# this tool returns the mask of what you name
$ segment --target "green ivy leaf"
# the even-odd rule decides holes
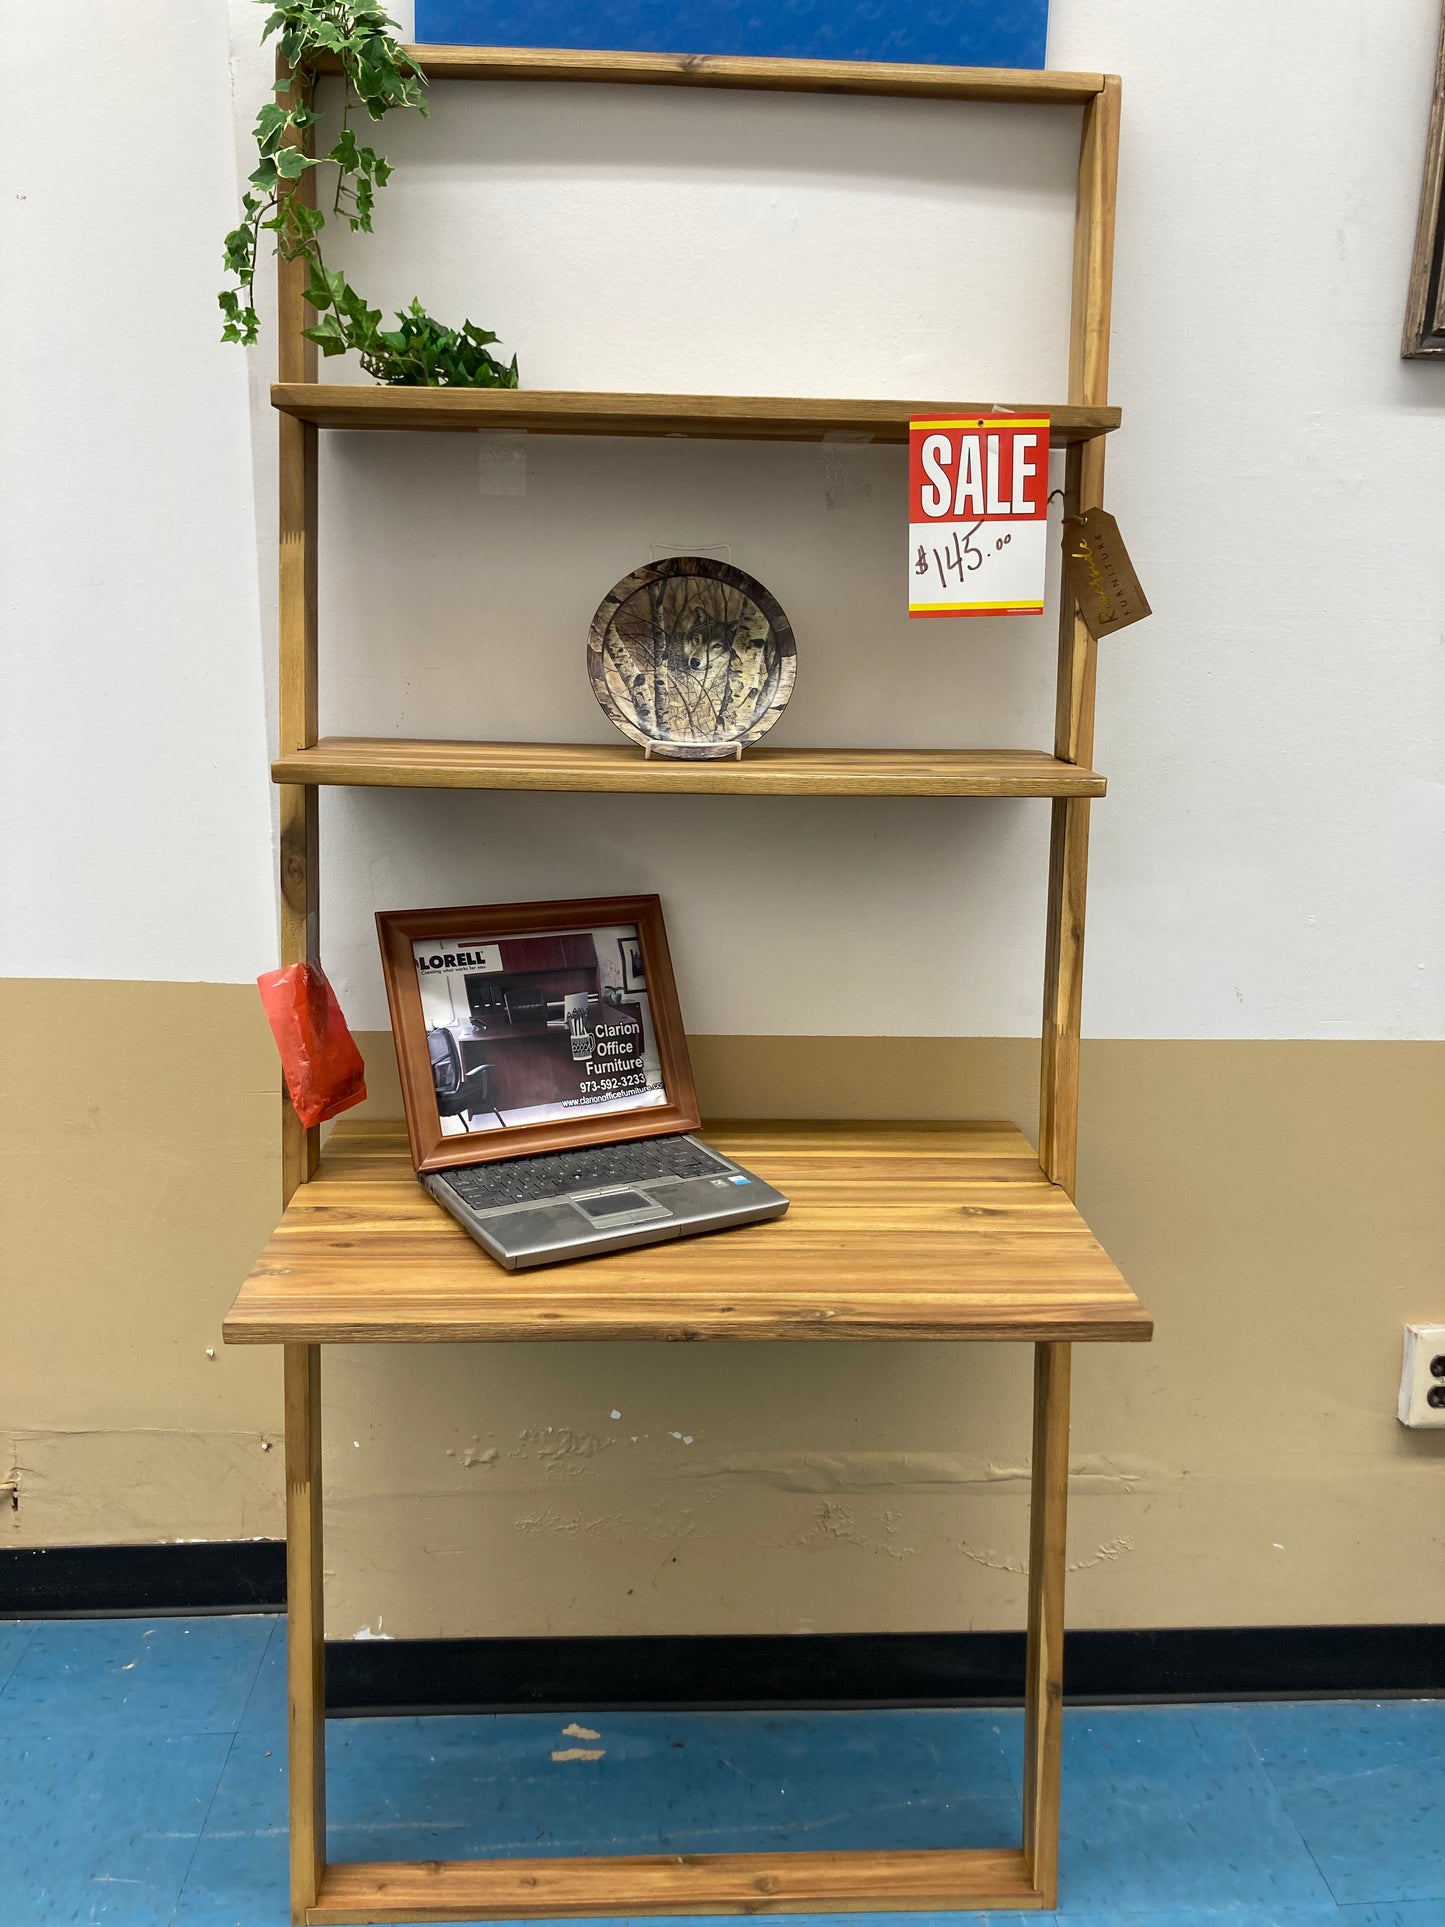
[[[330,358],[345,352],[349,344],[338,318],[333,314],[328,314],[316,325],[302,330],[303,337],[314,342],[321,348],[324,357]]]
[[[317,164],[314,159],[305,155],[299,147],[288,146],[280,149],[275,158],[276,171],[282,180],[297,181],[307,169]]]
[[[345,128],[325,158],[338,165],[346,173],[354,172],[362,165],[354,133]]]
[[[259,110],[253,134],[262,153],[270,152],[292,122],[291,110],[278,104],[266,104]]]
[[[341,272],[329,273],[312,258],[309,262],[310,271],[304,297],[310,305],[319,311],[323,311],[332,306],[340,288],[345,283]]]
[[[254,269],[254,238],[251,228],[243,227],[234,230],[225,237],[223,263],[226,272],[247,278]]]

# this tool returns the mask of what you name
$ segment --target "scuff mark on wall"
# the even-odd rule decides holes
[[[1135,1542],[1130,1536],[1122,1536],[1100,1544],[1092,1554],[1069,1563],[1066,1570],[1070,1573],[1080,1572],[1106,1563],[1110,1563],[1135,1550]]]
[[[861,1527],[852,1508],[838,1501],[826,1499],[815,1510],[812,1522],[798,1532],[777,1537],[768,1543],[793,1550],[832,1544],[850,1544],[899,1560],[916,1557],[913,1546],[891,1544]],[[896,1534],[901,1523],[901,1515],[892,1507],[885,1509],[882,1521],[885,1533]]]
[[[574,1538],[590,1537],[607,1527],[622,1533],[629,1524],[618,1515],[608,1514],[565,1516],[549,1509],[543,1512],[520,1516],[515,1523],[522,1532],[554,1534]]]
[[[976,1549],[963,1540],[956,1539],[949,1542],[954,1550],[967,1560],[988,1570],[1008,1573],[1017,1576],[1027,1576],[1028,1562],[1020,1557],[999,1552],[991,1548]]]
[[[1023,1577],[1028,1575],[1029,1563],[1026,1558],[1007,1555],[991,1549],[977,1550],[962,1540],[952,1540],[951,1544],[963,1557],[990,1570],[1003,1571]],[[1069,1563],[1066,1570],[1070,1573],[1078,1573],[1103,1564],[1110,1563],[1135,1550],[1133,1538],[1122,1536],[1098,1545],[1092,1553]]]
[[[579,1431],[567,1426],[547,1427],[527,1427],[520,1433],[523,1449],[508,1454],[509,1458],[530,1457],[538,1461],[545,1470],[564,1468],[569,1472],[577,1471],[617,1442],[594,1432]]]
[[[446,1447],[444,1457],[458,1458],[462,1468],[491,1467],[506,1463],[540,1466],[544,1476],[573,1476],[586,1470],[595,1459],[618,1443],[616,1439],[566,1426],[536,1425],[523,1428],[518,1435],[518,1443],[504,1451],[494,1443],[482,1444],[482,1434],[474,1432],[459,1455],[455,1446]]]
[[[575,1538],[591,1538],[602,1532],[638,1539],[672,1543],[699,1536],[701,1529],[690,1504],[669,1493],[650,1497],[644,1509],[640,1504],[636,1510],[565,1513],[552,1508],[516,1516],[514,1523],[523,1532]]]
[[[489,1488],[525,1504],[541,1482],[606,1479],[617,1492],[607,1509],[633,1519],[640,1500],[619,1487],[647,1475],[672,1496],[665,1501],[672,1514],[737,1502],[743,1491],[899,1500],[928,1497],[1027,1500],[1031,1474],[1027,1461],[987,1459],[975,1453],[921,1452],[907,1450],[710,1452],[690,1432],[605,1435],[564,1425],[530,1425],[502,1441],[481,1431],[443,1448],[460,1470],[489,1472]],[[1071,1465],[1071,1489],[1075,1498],[1117,1498],[1172,1491],[1184,1472],[1159,1460],[1106,1454],[1080,1454]],[[383,1486],[388,1496],[404,1496],[389,1478]],[[423,1481],[414,1488],[418,1497],[429,1490]],[[613,1447],[629,1447],[619,1457]]]
[[[670,1475],[677,1478],[737,1479],[783,1491],[864,1492],[884,1488],[900,1490],[946,1486],[958,1492],[997,1494],[1028,1488],[1031,1474],[1027,1463],[1001,1463],[963,1454],[868,1450],[863,1451],[748,1453],[670,1462]],[[1071,1492],[1077,1496],[1114,1496],[1175,1479],[1179,1474],[1161,1462],[1089,1453],[1070,1462]]]

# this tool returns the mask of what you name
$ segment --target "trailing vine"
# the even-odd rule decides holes
[[[356,349],[368,374],[392,385],[458,385],[515,388],[518,382],[516,358],[506,365],[487,352],[498,336],[467,321],[455,330],[431,317],[416,298],[397,317],[399,328],[384,330],[381,311],[370,307],[339,270],[327,269],[321,244],[327,216],[312,189],[324,167],[336,168],[330,213],[354,232],[371,232],[376,193],[390,178],[393,168],[374,148],[360,143],[352,126],[353,110],[363,110],[372,123],[399,108],[426,114],[422,72],[393,36],[394,23],[378,0],[257,0],[272,7],[262,31],[263,41],[275,35],[287,76],[276,82],[276,99],[260,108],[254,130],[258,159],[242,202],[243,219],[225,238],[224,265],[237,284],[220,292],[224,340],[251,346],[260,334],[253,285],[262,233],[272,233],[280,256],[308,263],[306,298],[320,318],[303,332],[329,357]],[[332,55],[341,66],[346,94],[341,130],[327,154],[306,154],[307,130],[317,125],[314,62],[319,55]]]

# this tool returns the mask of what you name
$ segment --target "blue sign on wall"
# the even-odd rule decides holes
[[[1038,68],[1044,65],[1048,0],[706,0],[517,0],[416,0],[416,38],[425,43],[650,51]]]

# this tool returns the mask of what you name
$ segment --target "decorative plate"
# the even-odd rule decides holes
[[[712,759],[737,755],[776,724],[792,693],[796,671],[795,641],[788,620],[774,598],[752,577],[724,562],[702,557],[675,557],[644,565],[615,586],[593,617],[588,645],[588,667],[594,695],[607,717],[622,733],[661,757]]]

